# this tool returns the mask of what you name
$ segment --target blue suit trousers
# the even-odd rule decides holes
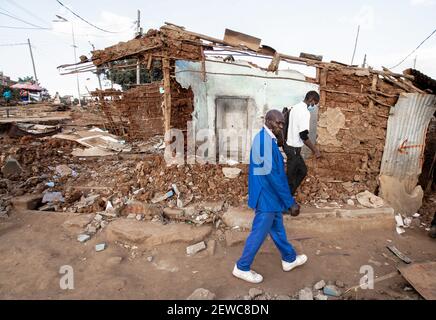
[[[251,271],[251,266],[258,251],[269,233],[273,241],[280,252],[283,261],[290,262],[294,262],[296,259],[296,253],[292,245],[288,242],[285,229],[283,223],[283,217],[282,212],[266,212],[256,211],[251,232],[246,241],[242,256],[238,261],[237,264],[238,269],[244,271]]]

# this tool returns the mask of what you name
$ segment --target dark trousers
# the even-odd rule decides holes
[[[297,189],[301,184],[307,174],[307,167],[301,155],[301,148],[295,148],[284,144],[283,149],[287,157],[287,168],[286,172],[287,172],[288,183],[292,194],[295,195]]]
[[[432,228],[434,226],[436,226],[436,211],[433,219],[431,223]]]

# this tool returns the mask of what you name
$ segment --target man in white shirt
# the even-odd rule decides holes
[[[301,148],[305,145],[312,151],[317,159],[321,157],[319,150],[315,146],[309,139],[310,121],[310,112],[313,111],[320,100],[319,94],[315,91],[309,91],[303,101],[290,108],[285,117],[288,121],[285,125],[285,130],[284,134],[286,143],[284,143],[283,148],[287,157],[287,173],[289,186],[292,194],[295,195],[297,189],[307,174],[307,167],[301,155]]]

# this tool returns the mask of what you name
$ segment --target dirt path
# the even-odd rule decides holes
[[[253,286],[232,277],[231,271],[242,250],[242,243],[228,248],[225,241],[218,241],[215,254],[211,257],[205,250],[190,258],[185,253],[186,244],[175,244],[159,246],[151,251],[144,250],[139,245],[137,249],[128,248],[108,240],[105,232],[100,232],[85,244],[78,243],[76,236],[63,228],[62,223],[68,218],[68,214],[15,212],[11,217],[0,221],[0,299],[185,299],[197,288],[205,288],[215,293],[218,299],[242,299],[252,287],[257,287],[271,295],[295,295],[303,287],[311,287],[319,280],[340,280],[349,287],[359,284],[359,279],[364,275],[359,273],[361,265],[373,265],[377,277],[394,272],[400,261],[387,251],[388,239],[402,251],[415,261],[436,260],[436,241],[431,239],[421,230],[409,230],[400,237],[393,231],[380,230],[363,234],[317,234],[310,239],[292,242],[298,251],[309,255],[309,262],[301,268],[285,274],[281,269],[279,255],[271,240],[267,240],[256,259],[253,268],[264,275],[265,281],[257,286]],[[350,299],[421,299],[416,292],[402,290],[408,283],[398,275],[375,285],[375,290],[361,290],[346,295]],[[59,269],[65,265],[73,266],[74,273],[74,290],[61,290],[59,284],[60,278]],[[103,252],[95,252],[94,245],[105,241],[109,245]],[[152,255],[153,261],[147,261]]]

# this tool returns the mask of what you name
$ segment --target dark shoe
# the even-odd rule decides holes
[[[436,238],[436,225],[434,226],[432,226],[429,232],[429,236],[432,238]]]

